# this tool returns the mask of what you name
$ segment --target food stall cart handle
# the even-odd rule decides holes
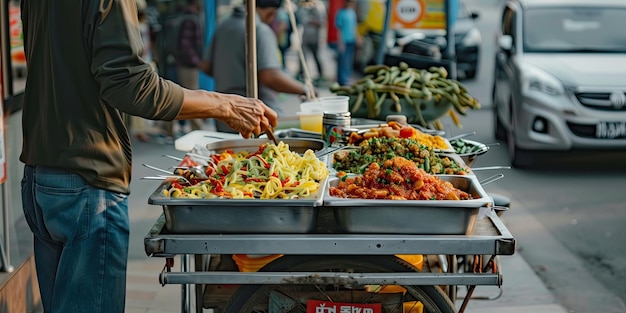
[[[256,45],[256,29],[255,25],[256,13],[256,0],[245,0],[246,6],[246,68],[247,96],[251,98],[258,98],[258,85],[256,72],[257,70]]]

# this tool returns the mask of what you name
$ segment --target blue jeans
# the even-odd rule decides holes
[[[128,201],[126,195],[95,188],[89,185],[78,175],[65,170],[27,165],[24,170],[24,175],[21,183],[23,208],[27,222],[34,235],[34,252],[38,281],[45,313],[123,313],[125,309],[126,275],[129,235]]]
[[[340,85],[344,86],[350,84],[350,78],[352,74],[353,65],[354,61],[355,47],[355,43],[344,43],[344,51],[338,51],[337,74],[337,81]]]

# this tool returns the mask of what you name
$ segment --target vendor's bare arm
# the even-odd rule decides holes
[[[281,69],[277,68],[272,68],[270,69],[263,69],[258,72],[259,82],[263,85],[277,92],[281,92],[286,93],[300,95],[305,94],[304,85],[290,76],[284,73]]]
[[[224,122],[234,129],[237,130],[246,138],[250,137],[252,133],[258,135],[269,126],[273,127],[277,125],[277,114],[260,100],[231,94],[227,94],[202,90],[194,90],[184,89],[184,97],[183,106],[175,119],[214,118]]]

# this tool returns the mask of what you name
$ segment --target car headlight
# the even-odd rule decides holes
[[[528,65],[526,65],[521,68],[522,72],[522,92],[525,94],[535,91],[543,92],[543,93],[556,96],[559,95],[564,94],[564,86],[557,78],[542,70],[536,67]]]
[[[481,35],[479,30],[475,28],[473,28],[465,35],[462,41],[463,45],[466,46],[478,46],[480,45],[482,40]]]

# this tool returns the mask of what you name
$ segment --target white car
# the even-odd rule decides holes
[[[503,11],[500,29],[496,37],[497,43],[493,89],[493,104],[495,120],[495,134],[497,139],[506,140],[512,165],[518,167],[532,165],[532,151],[567,151],[581,149],[626,149],[626,31],[626,0],[508,0]]]

